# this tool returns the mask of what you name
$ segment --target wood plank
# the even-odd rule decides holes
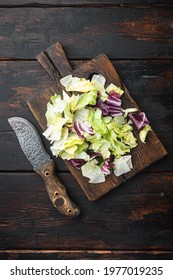
[[[171,60],[159,61],[161,60],[149,60],[145,61],[141,60],[137,61],[123,60],[114,60],[113,63],[125,85],[129,90],[139,106],[144,111],[145,111],[149,119],[154,130],[159,134],[166,132],[168,133],[172,132],[173,114],[172,107],[173,101],[173,97],[172,93],[173,89],[173,69]],[[25,117],[37,126],[37,123],[26,105],[26,101],[32,96],[36,96],[40,92],[50,86],[55,85],[56,81],[54,83],[52,80],[42,67],[39,65],[37,61],[0,61],[0,86],[1,90],[0,97],[0,131],[5,131],[11,129],[7,121],[7,117],[18,116]],[[70,61],[74,68],[80,65],[84,62],[82,61]]]
[[[131,251],[99,250],[58,250],[21,250],[0,250],[0,259],[17,260],[29,260],[33,259],[38,260],[70,260],[68,259],[77,260],[81,259],[88,260],[96,260],[94,259],[101,260],[172,260],[173,256],[173,251]]]
[[[153,163],[164,157],[167,153],[165,149],[153,130],[149,134],[147,138],[147,143],[143,144],[140,140],[138,134],[140,133],[134,128],[134,133],[138,143],[138,145],[132,153],[132,157],[133,169],[128,173],[118,177],[113,174],[107,176],[105,182],[96,184],[93,187],[93,184],[89,183],[89,180],[83,177],[81,170],[76,169],[74,166],[67,161],[64,161],[71,172],[88,198],[88,199],[93,201],[96,200],[105,194],[118,186],[122,183]],[[140,109],[122,82],[117,72],[113,66],[111,62],[105,54],[101,54],[88,62],[84,63],[73,71],[68,61],[60,43],[58,42],[45,51],[50,59],[54,64],[56,70],[63,76],[67,75],[71,73],[75,76],[80,77],[84,77],[87,79],[92,75],[96,73],[101,74],[106,78],[106,86],[113,83],[125,90],[122,99],[122,106],[125,106],[125,108],[129,108],[134,107]],[[45,115],[47,104],[50,98],[53,94],[52,88],[49,89],[38,95],[27,102],[33,114],[44,131],[47,127]],[[60,83],[57,88],[62,92]]]
[[[51,8],[47,9],[43,8],[24,8],[19,8],[11,9],[1,8],[0,13],[0,19],[1,23],[0,30],[1,37],[0,44],[0,57],[31,59],[35,58],[37,54],[57,41],[61,42],[65,49],[70,59],[88,58],[92,58],[100,53],[106,53],[111,59],[144,58],[172,58],[173,54],[172,41],[172,28],[173,10],[168,8],[160,8],[154,7],[149,9],[129,7],[89,7],[83,8],[73,7]]]
[[[146,5],[148,4],[153,5],[151,4],[160,5],[165,5],[172,4],[172,0],[167,0],[165,4],[165,0],[93,0],[95,1],[87,0],[57,0],[37,0],[33,2],[33,0],[7,0],[1,0],[0,6],[17,6],[15,7],[22,6],[26,6],[28,5],[32,7],[34,6],[41,5],[45,5],[46,7],[51,6],[69,6],[94,6],[107,5],[105,6],[112,5],[124,5],[128,4],[135,5]]]
[[[14,116],[20,116],[26,118],[30,121],[34,123],[35,119],[30,112],[26,103],[26,100],[33,95],[37,95],[39,92],[52,85],[55,84],[49,76],[36,61],[0,61],[0,85],[1,89],[0,98],[0,131],[11,130],[11,129],[7,121],[8,118]],[[36,121],[35,124],[37,126]]]
[[[2,174],[1,172],[0,177],[1,186],[0,191],[0,215],[1,219],[0,228],[0,250],[11,249],[34,249],[39,250],[43,249],[56,250],[127,250],[173,250],[173,243],[171,242],[173,233],[172,219],[173,219],[173,173],[153,174],[140,174],[134,177],[121,186],[94,203],[87,200],[70,173],[60,174],[60,178],[67,188],[70,195],[73,199],[81,208],[81,215],[76,219],[72,220],[60,215],[52,205],[45,190],[41,179],[37,174],[31,173],[22,174],[16,173]]]
[[[14,132],[12,131],[8,131],[10,132],[0,132],[0,144],[1,150],[0,171],[29,171],[29,172],[33,171],[33,168],[25,156],[20,146],[16,136]],[[59,157],[58,159],[52,156],[56,163],[57,171],[66,171],[68,170],[66,166],[63,161]],[[50,146],[49,142],[41,135],[42,140],[45,148],[47,152],[51,155]]]

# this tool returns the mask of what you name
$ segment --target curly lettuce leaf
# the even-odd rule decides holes
[[[129,172],[133,168],[132,164],[131,155],[127,155],[125,156],[124,156],[118,159],[116,158],[113,163],[114,163],[113,173],[114,171],[114,173],[117,177],[121,175]]]
[[[92,91],[85,93],[84,93],[81,95],[79,97],[78,103],[76,107],[76,110],[79,109],[86,107],[88,105],[94,105],[96,104],[97,94],[97,90],[92,90]]]
[[[99,95],[100,100],[102,101],[106,101],[108,97],[108,93],[107,95],[104,85],[105,86],[106,79],[105,78],[105,77],[100,74],[98,75],[93,75],[92,80],[91,78],[91,83],[93,86],[97,91]]]
[[[80,95],[78,95],[72,94],[69,105],[70,105],[70,109],[73,114],[77,109],[77,105],[80,97]]]
[[[57,122],[53,124],[50,124],[46,130],[43,134],[52,144],[55,140],[56,141],[60,140],[62,132],[62,128],[66,121],[64,118],[58,117],[57,118]]]
[[[151,126],[147,124],[147,125],[144,126],[142,130],[140,130],[139,135],[141,142],[145,143],[147,142],[145,142],[146,138],[146,137],[149,131],[152,131]]]
[[[101,139],[101,140],[93,142],[90,146],[89,148],[93,150],[94,152],[99,153],[101,154],[104,159],[109,158],[110,156],[110,150],[109,150],[111,146],[110,142],[104,139]]]
[[[65,87],[66,91],[72,91],[83,92],[87,92],[91,91],[95,89],[91,82],[90,81],[85,79],[86,78],[72,77],[72,75],[68,75],[70,76],[65,77],[60,80],[60,83]]]
[[[59,157],[59,153],[64,149],[64,143],[68,137],[69,131],[68,133],[68,129],[69,128],[66,127],[62,128],[61,137],[61,139],[58,139],[60,140],[54,142],[52,146],[50,148],[52,152],[53,155],[57,157],[58,155]]]
[[[105,182],[105,176],[102,172],[100,168],[97,164],[97,160],[93,159],[93,160],[87,162],[86,164],[82,165],[81,169],[82,173],[83,176],[89,178],[89,183],[100,183]]]
[[[119,94],[120,96],[125,92],[119,87],[118,87],[112,83],[106,88],[106,92],[109,93],[112,91],[114,91],[114,92]]]
[[[101,110],[98,108],[95,110],[90,110],[90,113],[88,117],[88,120],[93,128],[95,133],[97,133],[97,132],[101,134],[101,135],[106,134],[108,130],[107,129],[106,123],[104,121]]]

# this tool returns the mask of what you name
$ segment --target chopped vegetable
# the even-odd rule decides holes
[[[133,168],[131,159],[131,155],[126,155],[128,156],[124,156],[118,159],[115,159],[114,162],[114,174],[117,176],[119,176],[128,172],[131,171],[132,167]]]
[[[63,86],[65,86],[66,90],[67,91],[71,91],[84,92],[88,92],[94,90],[95,90],[95,88],[90,81],[85,79],[85,78],[72,77],[72,75],[68,75],[70,76],[67,76],[61,79],[60,81]]]
[[[106,89],[106,92],[109,93],[112,91],[113,91],[120,95],[120,96],[125,92],[119,87],[118,87],[115,85],[111,83]]]
[[[135,125],[138,130],[142,129],[145,125],[149,124],[149,122],[147,118],[146,117],[145,113],[143,112],[139,113],[130,113],[129,116],[132,121]]]
[[[83,176],[89,178],[89,182],[92,183],[100,183],[105,181],[105,176],[98,165],[97,164],[97,160],[93,159],[94,160],[89,161],[82,166],[81,169]]]
[[[144,126],[142,130],[140,130],[139,135],[141,142],[145,143],[146,135],[147,137],[148,132],[152,130],[150,124],[149,126],[148,124]]]
[[[106,78],[99,74],[92,77],[91,81],[84,78],[75,77],[69,75],[59,80],[64,88],[62,95],[56,94],[50,98],[50,102],[47,105],[46,117],[47,123],[47,128],[43,134],[51,143],[51,150],[54,155],[66,160],[76,168],[80,168],[83,175],[88,178],[90,183],[100,183],[105,181],[105,177],[110,175],[112,172],[117,176],[130,172],[133,167],[130,153],[132,149],[137,146],[137,140],[133,133],[133,122],[139,131],[139,137],[144,144],[147,135],[151,128],[144,112],[137,113],[138,108],[122,108],[122,102],[121,97],[124,91],[112,83],[105,88]]]

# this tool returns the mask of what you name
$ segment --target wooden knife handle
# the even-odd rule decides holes
[[[55,208],[62,214],[66,216],[71,217],[73,218],[78,216],[80,212],[80,210],[75,204],[69,197],[67,193],[65,188],[55,175],[55,165],[53,160],[52,160],[41,167],[37,169],[35,169],[35,172],[39,174],[43,179],[49,196]]]

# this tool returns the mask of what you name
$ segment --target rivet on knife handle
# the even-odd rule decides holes
[[[72,200],[68,196],[65,188],[55,175],[55,165],[53,161],[53,160],[41,167],[34,170],[43,178],[43,179],[49,196],[53,204],[57,210],[61,213],[70,217],[74,217],[78,216],[80,211],[79,209]]]
[[[79,209],[72,201],[68,196],[65,188],[62,184],[56,177],[54,174],[54,164],[50,157],[47,153],[44,148],[40,137],[36,129],[30,122],[23,118],[17,117],[13,117],[8,119],[8,120],[16,135],[19,141],[21,147],[25,155],[29,161],[32,165],[34,170],[41,175],[45,183],[47,191],[52,202],[58,211],[66,216],[71,217],[75,217],[79,215],[80,211]]]

